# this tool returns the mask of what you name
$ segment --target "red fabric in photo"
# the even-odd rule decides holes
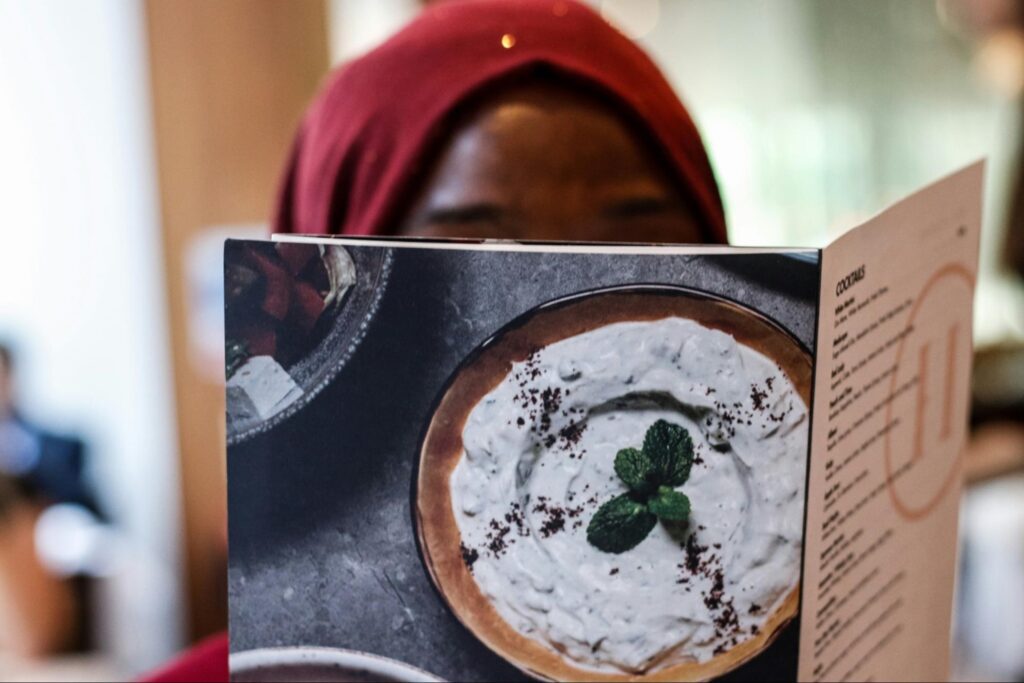
[[[596,88],[641,125],[662,151],[682,192],[692,201],[705,242],[726,242],[724,213],[716,182],[697,128],[664,76],[643,50],[585,5],[568,0],[451,0],[430,5],[420,16],[375,50],[335,70],[308,111],[296,137],[280,194],[273,230],[284,233],[368,235],[387,233],[401,216],[433,147],[448,131],[445,124],[457,106],[486,87],[540,66]]]

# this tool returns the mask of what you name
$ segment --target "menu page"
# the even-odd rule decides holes
[[[813,366],[820,277],[820,250],[637,245],[543,244],[289,238],[272,242],[231,240],[225,246],[225,326],[230,548],[228,577],[233,680],[690,681],[796,680],[799,652],[800,590]]]
[[[972,339],[972,301],[977,267],[984,163],[979,162],[922,190],[837,240],[823,251],[807,507],[799,673],[800,680],[945,680],[948,676],[950,627],[956,555],[961,464],[966,442]]]

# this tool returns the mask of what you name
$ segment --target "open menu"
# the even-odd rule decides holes
[[[983,164],[975,164],[923,189],[821,249],[759,249],[699,246],[280,236],[271,241],[229,241],[224,248],[230,558],[228,574],[232,676],[238,680],[941,680],[948,672],[961,465],[967,434],[973,295],[980,229]]]

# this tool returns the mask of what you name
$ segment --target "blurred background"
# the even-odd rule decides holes
[[[280,171],[302,110],[331,66],[369,49],[421,9],[423,0],[0,0],[0,602],[0,680],[123,680],[158,664],[193,641],[226,628],[226,541],[220,250],[224,237],[264,235]],[[722,185],[734,244],[819,246],[897,198],[979,157],[988,157],[982,274],[976,302],[976,375],[955,641],[957,677],[1020,680],[1024,675],[1024,160],[1021,154],[1024,93],[1024,4],[1013,0],[596,0],[591,4],[652,53],[696,116]]]

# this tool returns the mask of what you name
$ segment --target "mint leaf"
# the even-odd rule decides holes
[[[643,445],[643,452],[652,464],[657,483],[668,486],[680,486],[688,479],[693,460],[693,443],[687,430],[680,426],[663,420],[657,420],[646,432]]]
[[[690,501],[686,495],[666,486],[660,486],[656,494],[648,500],[647,506],[650,512],[663,520],[682,522],[688,519],[690,511]]]
[[[643,541],[656,524],[658,518],[649,512],[645,504],[636,501],[628,494],[623,494],[603,504],[594,515],[587,528],[587,539],[592,545],[605,552],[618,554],[633,548]]]
[[[614,464],[615,471],[628,488],[637,493],[646,494],[654,490],[657,484],[651,480],[655,474],[653,466],[648,457],[640,450],[633,448],[626,448],[618,451]]]
[[[660,519],[667,522],[685,522],[690,516],[690,502],[687,496],[673,488],[684,484],[689,476],[694,458],[694,447],[688,431],[681,426],[659,419],[646,431],[642,449],[625,448],[618,451],[614,464],[615,473],[631,491],[603,504],[591,519],[587,529],[587,540],[600,550],[611,553],[621,553],[631,549],[643,541]]]

